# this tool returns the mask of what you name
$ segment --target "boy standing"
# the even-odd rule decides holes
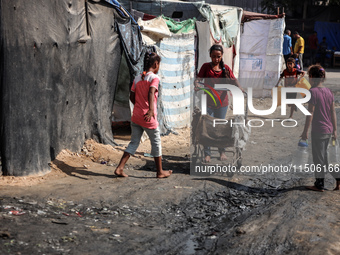
[[[284,86],[287,87],[295,87],[296,83],[297,83],[298,77],[299,75],[304,76],[305,72],[301,70],[294,68],[295,64],[295,59],[293,58],[288,58],[287,63],[287,68],[281,73],[280,78],[280,79],[285,78]],[[289,118],[293,118],[292,117],[295,109],[295,112],[297,109],[295,105],[289,105],[291,109]],[[291,99],[296,98],[297,94],[298,93],[287,93],[287,99]]]

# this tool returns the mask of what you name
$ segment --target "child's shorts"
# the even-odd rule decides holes
[[[143,131],[145,131],[149,137],[152,146],[151,155],[155,157],[159,157],[162,155],[161,142],[159,127],[155,129],[149,129],[136,124],[133,122],[131,122],[131,140],[128,146],[125,151],[126,152],[130,154],[134,155],[140,143],[141,138],[143,133]]]

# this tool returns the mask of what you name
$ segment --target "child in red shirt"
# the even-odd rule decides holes
[[[294,68],[295,62],[294,58],[288,58],[287,63],[287,68],[281,73],[280,78],[280,79],[285,78],[284,86],[287,87],[295,87],[296,84],[298,80],[298,77],[299,75],[304,76],[305,72]],[[292,118],[293,116],[294,110],[296,111],[297,109],[295,105],[289,105],[291,109],[289,118]],[[291,99],[296,98],[297,94],[298,93],[287,93],[287,99]],[[279,82],[278,84],[275,86],[278,86]]]
[[[119,164],[115,170],[115,174],[120,177],[128,177],[128,175],[123,172],[124,167],[131,154],[134,155],[139,145],[141,137],[144,131],[148,134],[152,147],[151,155],[154,157],[157,171],[157,178],[165,178],[170,176],[172,172],[171,170],[165,172],[162,168],[162,158],[160,133],[157,118],[157,101],[159,80],[159,76],[157,76],[161,59],[156,53],[146,53],[144,60],[144,70],[142,74],[136,77],[131,88],[130,99],[134,105],[133,114],[131,118],[131,140],[122,157]]]

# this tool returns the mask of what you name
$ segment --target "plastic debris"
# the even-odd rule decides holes
[[[20,216],[24,214],[25,214],[25,212],[16,210],[13,210],[9,212],[9,214],[16,215],[16,216]]]
[[[174,186],[175,189],[192,189],[192,187],[186,186]]]

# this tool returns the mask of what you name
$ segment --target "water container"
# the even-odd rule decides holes
[[[311,87],[310,83],[303,77],[298,81],[298,82],[295,87],[302,88],[309,90]],[[302,97],[305,97],[305,94],[304,93],[300,93]]]
[[[300,140],[298,144],[298,147],[293,156],[292,163],[293,168],[296,168],[296,170],[301,170],[305,169],[305,164],[308,164],[309,153],[308,152],[308,140]]]
[[[331,138],[331,140],[328,146],[328,151],[327,149],[328,155],[328,163],[333,165],[338,164],[340,163],[339,160],[339,146],[338,141]]]

